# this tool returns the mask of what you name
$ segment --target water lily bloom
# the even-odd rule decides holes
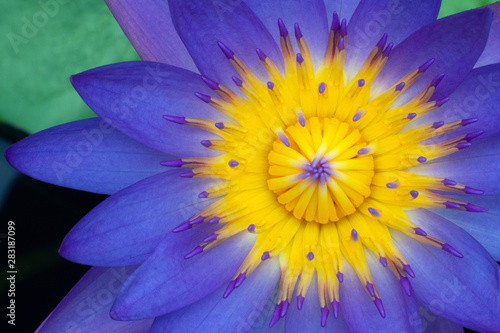
[[[148,332],[245,332],[249,331],[304,332],[459,332],[465,327],[484,332],[500,332],[500,246],[499,134],[500,130],[500,24],[498,3],[436,20],[441,1],[352,1],[182,0],[136,2],[108,0],[108,5],[143,61],[115,64],[89,70],[71,77],[72,85],[99,117],[68,123],[39,132],[13,145],[5,154],[11,165],[31,177],[70,188],[111,195],[76,224],[62,244],[60,254],[70,261],[94,266],[39,328],[39,332]]]

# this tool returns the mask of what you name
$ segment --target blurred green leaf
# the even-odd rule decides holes
[[[439,18],[457,13],[463,11],[483,6],[494,3],[498,0],[442,0],[441,8],[439,14]]]
[[[96,116],[82,101],[69,82],[70,75],[102,65],[124,61],[139,60],[137,55],[111,14],[103,0],[49,0],[33,1],[5,0],[0,3],[0,19],[3,31],[0,43],[0,52],[2,59],[0,65],[2,97],[0,101],[0,119],[31,133],[66,122]]]

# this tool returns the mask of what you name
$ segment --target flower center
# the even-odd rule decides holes
[[[278,140],[274,142],[273,147],[268,157],[269,163],[269,175],[268,188],[278,195],[278,201],[297,218],[324,224],[330,221],[336,221],[355,212],[357,207],[361,205],[366,197],[370,196],[370,186],[374,171],[373,157],[369,155],[364,157],[366,150],[366,143],[357,129],[353,129],[346,122],[341,122],[335,118],[323,118],[314,117],[305,121],[303,125],[299,123],[286,128],[287,141]]]

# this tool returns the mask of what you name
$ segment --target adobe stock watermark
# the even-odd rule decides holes
[[[7,34],[7,37],[15,53],[19,53],[21,44],[22,45],[28,44],[30,40],[36,37],[41,29],[47,25],[51,18],[55,17],[59,13],[61,4],[62,6],[70,2],[70,0],[39,0],[38,3],[40,10],[29,16],[23,16],[20,21],[20,26],[16,33],[12,31]]]
[[[66,176],[69,175],[83,163],[87,157],[91,154],[104,142],[106,135],[110,134],[114,131],[113,122],[126,119],[130,112],[137,112],[136,108],[139,106],[139,102],[146,100],[154,90],[158,88],[168,73],[160,71],[160,66],[158,63],[156,67],[152,66],[146,67],[142,81],[131,89],[128,94],[119,98],[112,102],[111,110],[114,114],[113,119],[107,118],[103,118],[95,128],[91,128],[83,129],[78,135],[80,140],[76,140],[70,145],[66,146],[66,154],[63,159],[53,161],[51,165],[52,170],[55,174],[57,181],[61,184]]]

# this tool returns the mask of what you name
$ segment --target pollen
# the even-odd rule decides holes
[[[219,229],[206,237],[185,258],[200,255],[240,232],[252,234],[256,241],[222,296],[226,299],[263,261],[274,260],[282,269],[271,326],[285,316],[294,297],[300,311],[305,301],[318,302],[306,297],[312,278],[317,280],[321,325],[325,326],[330,309],[337,318],[340,304],[339,292],[344,276],[344,266],[347,262],[353,267],[360,282],[382,317],[386,315],[382,300],[365,259],[365,251],[370,251],[395,275],[405,293],[412,295],[410,278],[415,276],[410,264],[392,242],[390,229],[398,230],[410,237],[459,257],[463,255],[445,241],[433,237],[408,218],[406,211],[417,208],[439,208],[482,213],[488,209],[445,195],[451,193],[479,195],[483,192],[458,183],[450,179],[411,173],[408,168],[466,149],[481,132],[475,132],[440,141],[440,136],[471,124],[478,119],[465,119],[446,123],[441,121],[415,127],[408,124],[445,104],[448,99],[433,100],[432,95],[444,76],[439,74],[421,91],[409,97],[407,90],[435,61],[430,59],[417,68],[409,68],[407,74],[382,93],[375,94],[375,80],[390,56],[393,46],[385,35],[377,42],[356,74],[348,76],[344,71],[344,63],[347,57],[347,24],[334,13],[322,64],[313,64],[311,52],[298,24],[294,24],[296,51],[284,22],[278,20],[284,72],[263,51],[257,48],[256,53],[269,76],[265,80],[259,77],[226,45],[219,41],[219,47],[236,71],[234,90],[205,77],[201,78],[219,97],[215,97],[195,92],[195,96],[232,120],[223,122],[165,115],[165,120],[184,126],[190,126],[218,136],[218,140],[202,140],[200,149],[214,150],[214,157],[194,157],[162,162],[163,166],[187,168],[180,177],[218,179],[218,184],[198,194],[199,200],[213,199],[208,206],[176,227],[173,232],[187,231],[204,223],[220,225]],[[404,93],[406,103],[394,103]],[[421,143],[434,137],[433,144]]]

